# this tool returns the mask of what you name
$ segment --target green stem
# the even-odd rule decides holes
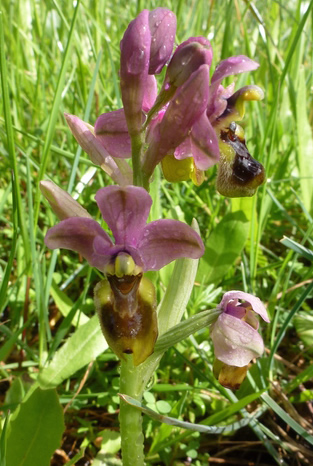
[[[142,430],[142,416],[141,412],[121,399],[119,419],[120,423],[121,441],[123,466],[144,466],[144,436]],[[143,363],[135,367],[132,361],[132,355],[125,355],[125,360],[121,360],[120,387],[120,393],[128,395],[139,401],[142,400],[143,393],[159,362],[162,357],[163,353],[153,354]]]
[[[143,142],[144,133],[139,133],[131,136],[132,159],[133,171],[133,185],[143,187],[144,185],[143,174],[142,172],[141,161],[143,150]]]
[[[125,402],[121,399],[119,419],[120,421],[121,443],[122,451],[123,466],[144,466],[144,436],[142,430],[142,415],[140,411]],[[120,388],[121,393],[130,395],[137,400],[141,401],[145,385],[142,380],[140,366],[136,367],[133,364],[132,359],[132,355],[129,355],[125,361],[121,361]]]

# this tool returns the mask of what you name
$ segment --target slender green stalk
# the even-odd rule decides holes
[[[120,422],[121,442],[123,466],[144,466],[144,436],[142,430],[142,416],[141,412],[121,399],[119,420]],[[120,393],[128,395],[141,402],[144,391],[150,379],[153,375],[164,353],[152,354],[145,362],[136,367],[132,363],[132,355],[125,355],[125,360],[121,361],[120,386]]]
[[[143,153],[144,139],[144,133],[142,132],[136,135],[132,135],[131,139],[132,153],[133,177],[133,185],[143,187],[148,191],[149,185],[149,179],[145,177],[141,166],[141,162]]]
[[[121,399],[119,420],[120,420],[121,443],[122,449],[123,466],[144,466],[144,436],[142,430],[142,415],[140,411],[126,403]],[[135,367],[132,362],[132,355],[129,355],[126,360],[121,362],[120,387],[120,391],[121,393],[130,395],[137,400],[141,402],[144,388],[142,381],[140,366]]]

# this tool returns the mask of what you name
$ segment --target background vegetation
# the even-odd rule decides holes
[[[240,464],[271,465],[312,464],[313,368],[312,217],[313,213],[312,70],[313,38],[312,1],[194,1],[112,1],[86,0],[77,5],[67,1],[2,0],[1,57],[0,174],[0,223],[1,233],[0,278],[0,342],[0,394],[3,415],[0,466],[18,466],[20,450],[30,454],[23,464],[45,466],[54,451],[51,465],[90,465],[119,464],[118,397],[119,365],[115,356],[107,349],[94,319],[93,290],[101,275],[73,252],[47,250],[43,242],[47,229],[56,223],[56,218],[40,195],[39,180],[48,178],[70,192],[98,219],[94,199],[95,191],[111,182],[81,151],[66,125],[63,112],[72,113],[93,124],[99,114],[121,107],[118,77],[120,40],[130,20],[143,8],[168,7],[177,14],[177,44],[191,36],[203,35],[211,40],[214,52],[214,66],[222,59],[232,55],[245,54],[259,62],[261,67],[252,73],[237,76],[236,88],[253,82],[264,89],[265,101],[249,104],[244,122],[248,146],[252,155],[266,166],[267,182],[253,199],[226,199],[215,192],[216,168],[208,170],[206,180],[199,188],[187,183],[172,185],[156,177],[152,192],[155,202],[153,216],[198,220],[207,251],[200,263],[196,286],[188,307],[188,316],[215,305],[225,290],[238,289],[254,293],[266,303],[272,324],[262,327],[267,352],[251,369],[240,390],[234,393],[219,386],[212,374],[213,355],[208,330],[202,331],[167,352],[145,396],[145,403],[160,413],[207,425],[229,425],[255,412],[255,420],[232,434],[207,435],[185,431],[145,418],[147,464],[170,465]],[[40,385],[45,391],[37,390],[31,404],[19,405],[47,362],[54,361],[41,372]],[[157,285],[160,300],[171,272],[171,265],[152,277]],[[37,436],[21,441],[32,428],[38,428]],[[59,402],[65,414],[65,428],[63,424]]]

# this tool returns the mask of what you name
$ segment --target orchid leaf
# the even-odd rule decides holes
[[[221,310],[215,309],[210,309],[212,310],[207,310],[195,315],[188,319],[183,321],[171,328],[159,338],[156,344],[155,349],[155,353],[164,352],[172,346],[173,346],[179,342],[205,327],[207,327],[211,324],[217,319],[221,312]]]
[[[313,251],[307,248],[293,240],[289,238],[284,236],[282,240],[280,241],[283,245],[301,255],[307,259],[311,261],[313,261]]]
[[[53,359],[42,371],[39,376],[38,380],[40,387],[44,389],[56,387],[66,379],[70,377],[76,372],[98,356],[108,348],[108,346],[103,336],[97,316],[93,316],[87,323],[79,327],[76,331],[54,355]]]
[[[203,433],[210,434],[223,434],[233,432],[249,424],[254,418],[254,416],[247,418],[241,420],[232,424],[219,427],[220,426],[206,426],[178,420],[178,419],[162,415],[152,410],[133,398],[127,395],[123,394],[118,394],[125,402],[138,409],[153,419],[166,424],[176,426],[181,428]]]
[[[181,259],[176,260],[173,272],[165,294],[158,308],[158,313],[159,331],[160,335],[164,333],[169,329],[179,323],[185,310],[193,288],[198,266],[198,259],[181,258]],[[198,225],[195,220],[192,227],[198,232]]]
[[[209,237],[205,245],[206,247],[205,253],[200,262],[197,277],[197,281],[205,284],[212,283],[219,283],[239,256],[245,245],[249,232],[249,223],[242,212],[227,213],[215,228]]]
[[[32,466],[37,465],[44,466],[48,466],[53,453],[60,445],[64,428],[63,415],[62,409],[57,395],[56,390],[42,390],[37,388],[20,406],[11,417],[7,442],[7,466]]]

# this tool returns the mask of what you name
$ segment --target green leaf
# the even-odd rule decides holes
[[[313,445],[313,436],[311,435],[286,412],[266,393],[264,393],[261,397],[270,408],[290,427],[297,433],[303,437],[309,444]]]
[[[98,434],[99,438],[100,436],[102,437],[101,446],[101,450],[103,453],[110,454],[115,454],[120,450],[121,446],[121,440],[120,433],[118,432],[112,431],[105,429],[107,430],[104,430]]]
[[[264,390],[256,392],[246,396],[238,401],[231,404],[225,408],[215,413],[204,420],[205,425],[209,425],[218,423],[223,421],[229,417],[235,414],[257,399],[264,393],[265,389]]]
[[[98,319],[98,316],[93,316],[87,323],[79,327],[76,331],[55,354],[52,360],[42,371],[39,376],[38,381],[41,388],[45,389],[55,387],[61,383],[98,356],[108,348],[107,344],[102,333]]]
[[[188,319],[187,319],[172,327],[165,333],[159,337],[156,343],[155,348],[155,353],[164,352],[168,349],[189,336],[203,328],[207,327],[211,324],[217,319],[221,312],[221,310],[217,309],[210,309],[197,314]]]
[[[296,104],[297,120],[298,150],[298,166],[300,177],[300,185],[302,192],[302,196],[303,202],[307,210],[312,213],[313,209],[313,185],[312,181],[313,177],[313,143],[312,130],[308,120],[307,109],[307,100],[306,83],[305,70],[303,66],[301,66],[298,75],[298,88]]]
[[[122,461],[116,457],[116,453],[120,450],[121,446],[121,439],[120,434],[121,433],[107,430],[104,430],[97,435],[102,436],[101,449],[97,454],[93,462],[93,466],[122,466]]]
[[[282,240],[280,241],[283,245],[301,255],[307,259],[311,261],[313,261],[313,252],[309,249],[289,238],[284,236]]]
[[[143,412],[153,419],[166,424],[176,426],[181,428],[203,433],[212,434],[217,434],[234,432],[240,428],[245,426],[249,424],[254,418],[253,416],[241,420],[230,425],[222,426],[205,426],[200,424],[196,424],[179,420],[175,418],[165,416],[155,412],[138,401],[127,395],[123,394],[118,395],[127,403]]]
[[[249,223],[242,212],[229,213],[223,217],[211,234],[206,243],[205,255],[201,258],[197,276],[197,281],[207,284],[210,283],[217,283],[223,278],[240,254],[247,240],[249,232]]]
[[[24,388],[22,378],[18,377],[13,380],[13,381],[6,393],[5,398],[5,408],[10,409],[11,413],[14,411],[15,407],[17,407],[22,401],[25,395],[25,390]]]
[[[156,407],[159,413],[161,414],[165,414],[170,413],[172,408],[170,404],[164,400],[158,400],[156,403]]]
[[[198,266],[198,260],[186,258],[182,258],[175,261],[174,269],[165,294],[158,308],[158,316],[159,332],[161,336],[164,333],[169,329],[179,323],[184,313],[190,297],[193,288]],[[191,226],[199,233],[198,225],[195,220]]]
[[[285,389],[286,393],[289,393],[296,389],[300,384],[303,384],[309,381],[313,378],[313,365],[310,365],[307,367],[299,374],[292,379],[292,381],[287,384],[286,383]]]
[[[67,43],[63,54],[63,58],[58,77],[58,79],[54,94],[53,104],[49,114],[48,126],[46,130],[46,134],[43,149],[42,147],[40,169],[36,179],[36,190],[34,212],[34,225],[37,226],[39,213],[40,199],[40,191],[39,184],[43,177],[49,161],[50,150],[56,125],[60,110],[60,106],[62,99],[62,95],[64,88],[68,66],[71,63],[72,57],[71,51],[74,38],[75,26],[80,4],[80,0],[77,0],[73,14],[70,30],[67,35]]]
[[[57,395],[56,390],[42,390],[38,388],[20,406],[20,408],[11,416],[9,432],[7,443],[7,461],[6,466],[49,466],[52,454],[59,447],[64,429],[63,412]]]
[[[268,363],[270,368],[272,367],[273,363],[274,355],[284,336],[287,328],[290,322],[300,308],[302,304],[305,300],[310,294],[313,288],[313,281],[304,290],[300,297],[295,304],[284,321],[278,333],[272,346],[270,354]]]
[[[299,337],[303,342],[306,347],[312,350],[313,350],[313,315],[303,313],[296,315],[294,318],[294,323],[297,333]]]
[[[311,390],[307,389],[295,394],[296,395],[290,396],[288,398],[290,403],[294,404],[295,403],[307,403],[307,402],[311,403],[313,398],[313,390]]]
[[[0,439],[0,466],[8,466],[6,460],[6,441],[7,431],[9,419],[9,415],[7,415],[4,422],[1,432]]]
[[[231,201],[232,213],[239,212],[243,212],[246,217],[247,221],[251,221],[253,216],[253,207],[254,201],[253,197],[242,197],[238,198],[232,198]]]

